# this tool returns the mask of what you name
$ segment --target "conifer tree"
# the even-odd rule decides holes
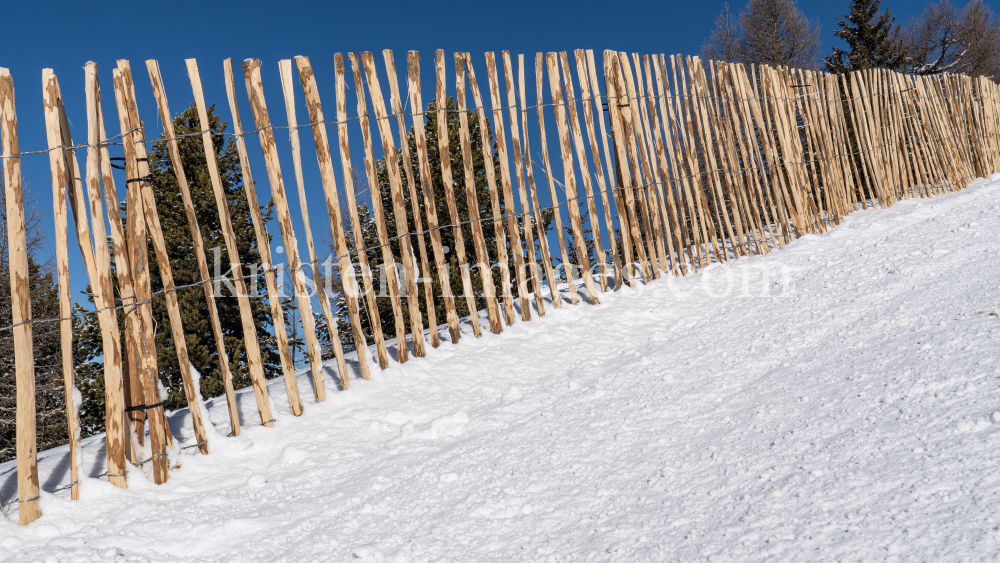
[[[902,68],[906,61],[906,49],[900,31],[900,26],[895,23],[895,18],[890,13],[888,7],[879,15],[880,0],[852,0],[847,15],[837,18],[839,29],[834,31],[834,35],[846,42],[848,46],[847,50],[834,47],[833,52],[823,59],[828,71],[840,74],[858,70],[875,68],[896,70]]]

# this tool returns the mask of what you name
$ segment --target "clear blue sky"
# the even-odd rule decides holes
[[[571,2],[517,1],[482,4],[473,2],[335,2],[271,1],[219,2],[179,0],[164,2],[71,2],[24,0],[5,2],[0,13],[0,66],[9,67],[15,80],[21,151],[46,148],[41,91],[41,69],[53,68],[59,77],[76,143],[86,139],[82,66],[91,59],[99,64],[108,131],[118,132],[110,74],[118,57],[131,60],[140,108],[149,137],[161,133],[143,60],[159,59],[172,111],[179,112],[193,102],[183,59],[197,57],[209,104],[215,103],[224,120],[230,121],[222,76],[222,60],[231,56],[237,64],[245,58],[261,58],[269,108],[276,125],[285,122],[276,61],[307,54],[313,63],[329,119],[333,112],[333,53],[395,49],[398,67],[404,70],[406,50],[422,51],[425,102],[432,98],[432,84],[426,80],[434,49],[457,50],[472,52],[477,69],[483,66],[483,52],[507,50],[532,56],[539,51],[583,49],[697,54],[723,2],[597,2],[586,0]],[[317,238],[328,226],[309,133],[303,132],[304,164],[310,195],[310,213]],[[800,1],[806,16],[821,23],[824,53],[834,44],[835,17],[846,12],[848,0],[824,1]],[[51,218],[51,188],[47,156],[27,156],[22,162],[24,179]],[[247,140],[262,202],[268,198],[266,178],[257,141]],[[904,23],[925,8],[926,2],[882,2]],[[74,291],[85,288],[85,276],[74,240],[69,242]],[[244,127],[253,128],[241,80],[236,77]],[[283,171],[288,182],[293,180],[290,155],[283,153]],[[360,144],[352,140],[352,157],[360,164]],[[307,121],[299,92],[299,123]],[[278,131],[279,146],[287,150],[284,132]],[[737,12],[743,5],[737,1],[730,6]],[[270,226],[272,235],[279,235],[276,225]],[[293,215],[299,211],[293,195]],[[294,183],[285,186],[294,195]]]

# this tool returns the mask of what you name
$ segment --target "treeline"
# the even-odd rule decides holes
[[[821,70],[838,74],[875,68],[925,75],[956,73],[995,79],[1000,75],[1000,20],[982,0],[972,0],[961,9],[947,0],[929,4],[921,15],[913,17],[905,26],[898,24],[888,8],[881,10],[880,0],[852,0],[844,17],[838,17],[833,34],[846,44],[846,48],[834,47],[831,53],[821,57],[820,22],[809,20],[793,0],[750,0],[738,14],[731,13],[728,3],[724,5],[702,49],[704,58],[731,62]]]

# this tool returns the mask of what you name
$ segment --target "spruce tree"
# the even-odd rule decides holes
[[[891,16],[888,8],[879,15],[880,0],[852,0],[848,14],[837,18],[839,29],[834,31],[835,35],[847,43],[849,50],[834,47],[833,52],[823,59],[828,72],[841,74],[853,71],[875,68],[896,70],[902,68],[906,61],[906,49],[900,33],[900,26],[895,23],[895,17]]]

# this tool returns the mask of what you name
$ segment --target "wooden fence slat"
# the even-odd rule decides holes
[[[243,274],[242,263],[220,174],[210,127],[208,112],[196,59],[185,60],[202,132],[202,142],[209,174],[229,261],[232,282],[235,287],[243,333],[249,373],[253,388],[259,416],[262,423],[269,421],[273,418],[269,398],[256,326],[254,322],[252,309]],[[238,436],[238,427],[232,434]],[[227,394],[233,391],[227,388]],[[228,386],[232,386],[231,379]]]
[[[721,164],[717,158],[713,136],[713,128],[708,117],[710,108],[706,108],[708,104],[705,100],[710,95],[704,75],[703,67],[698,57],[687,57],[688,74],[691,80],[691,90],[693,94],[691,102],[694,113],[694,124],[702,143],[703,156],[707,167],[706,174],[706,183],[709,187],[707,197],[714,212],[720,246],[722,261],[727,262],[729,258],[726,246],[726,235],[734,244],[737,240],[726,208],[721,179],[718,171]],[[713,244],[716,239],[713,234]]]
[[[437,50],[435,56],[435,101],[438,136],[438,145],[444,191],[450,217],[464,293],[474,335],[478,338],[482,335],[480,323],[460,219],[456,204],[451,166],[448,119],[446,75],[444,50]],[[472,173],[471,148],[465,145],[469,138],[467,119],[464,109],[464,59],[459,60],[460,55],[455,53],[456,73],[460,75],[456,100],[461,100],[460,125],[461,138],[460,142],[464,168],[469,220],[482,281],[483,291],[492,333],[499,333],[502,328],[492,275],[478,212],[478,203]],[[447,297],[451,297],[450,282],[441,286]],[[449,279],[446,270],[442,269],[442,279]],[[414,100],[422,103],[419,94]],[[420,93],[419,83],[415,92]]]
[[[104,144],[107,140],[100,91],[97,93],[97,123],[100,143],[99,160],[101,183],[103,188],[104,204],[110,230],[114,261],[119,293],[122,303],[132,300],[135,294],[125,241],[125,237],[120,212],[120,202],[113,177],[108,147]],[[124,315],[123,366],[123,401],[126,408],[143,404],[142,387],[138,378],[141,360],[138,348],[138,330],[133,308]],[[125,416],[128,435],[125,441],[126,457],[133,463],[139,462],[139,448],[143,441],[138,435],[144,432],[145,413],[141,411],[126,411]]]
[[[722,112],[725,104],[718,94],[717,83],[718,77],[712,64],[708,68],[712,73],[712,79],[709,83],[705,66],[700,59],[695,58],[700,89],[711,97],[702,104],[703,114],[707,114],[706,128],[714,133],[715,141],[711,146],[717,166],[715,176],[719,198],[720,212],[723,216],[734,252],[734,257],[751,254],[744,225],[748,220],[744,215],[740,193],[740,182],[735,172],[739,168],[731,163],[727,167],[726,150],[735,150],[729,145],[728,132],[723,123]],[[715,101],[714,108],[711,100]]]
[[[128,99],[133,90],[130,72],[127,61],[118,61],[118,68],[113,70],[115,99],[119,115],[119,126],[123,135],[124,163],[126,174],[126,210],[127,224],[126,243],[134,293],[131,310],[126,313],[133,317],[137,332],[135,348],[139,356],[134,364],[139,378],[141,405],[155,405],[161,402],[157,352],[153,327],[150,278],[148,267],[148,238],[140,190],[137,180],[148,182],[148,166],[143,134],[138,123],[134,126],[129,109]],[[167,482],[169,459],[165,456],[168,443],[165,409],[161,406],[143,409],[149,425],[153,480],[157,485]],[[140,437],[145,433],[142,425],[136,428]],[[140,174],[140,164],[146,164],[145,174]]]
[[[321,402],[326,399],[321,353],[315,334],[315,321],[298,250],[276,147],[275,139],[264,96],[260,72],[260,62],[256,59],[246,59],[243,64],[243,74],[253,116],[258,130],[272,197],[275,207],[283,244],[301,319],[316,401]]]
[[[524,258],[519,226],[517,220],[518,215],[513,195],[505,128],[502,112],[503,102],[499,92],[499,82],[494,52],[486,52],[486,58],[488,82],[493,112],[493,128],[501,170],[500,186],[502,191],[510,241],[510,251],[514,262],[517,293],[521,308],[521,317],[523,321],[529,321],[531,317],[527,286],[525,281]]]
[[[765,89],[766,83],[763,69],[758,71],[752,64],[749,74],[753,81],[746,90],[753,91],[757,102],[750,105],[766,158],[765,164],[771,186],[770,194],[780,215],[782,227],[783,243],[791,242],[795,233],[793,222],[795,218],[794,209],[791,204],[784,173],[780,161],[779,150],[774,132],[776,127],[772,121],[772,110],[770,102],[775,100]]]
[[[273,327],[278,347],[280,361],[291,413],[295,416],[301,415],[303,410],[292,358],[280,299],[277,288],[276,275],[270,247],[270,237],[263,222],[250,166],[235,90],[235,83],[231,58],[223,61],[224,77],[239,158],[243,185],[258,246],[258,251],[261,257]]]
[[[446,318],[452,343],[458,343],[460,338],[459,321],[446,260],[442,246],[441,233],[436,206],[435,189],[431,172],[426,136],[424,116],[425,109],[422,98],[421,89],[419,51],[410,51],[407,55],[408,94],[413,113],[412,117],[420,178],[420,183],[435,262],[435,267],[442,290],[442,297],[445,304]],[[472,287],[464,252],[464,241],[461,237],[460,227],[454,227],[458,235],[456,246],[463,251],[457,255],[462,266],[461,272],[474,333],[477,337],[481,335]],[[454,199],[451,173],[450,158],[447,141],[447,114],[443,128],[438,128],[439,144],[443,142],[444,148],[439,150],[443,181],[446,185],[446,198],[454,207]],[[433,309],[433,298],[428,300],[428,309]],[[428,271],[427,287],[433,287]],[[432,337],[437,334],[436,325],[432,331]],[[399,108],[397,114],[402,115]]]
[[[326,286],[317,256],[308,211],[308,205],[303,177],[301,151],[294,97],[294,84],[292,78],[292,62],[289,58],[279,61],[279,71],[288,122],[290,143],[293,157],[293,167],[300,207],[300,212],[306,237],[310,267],[312,271],[315,290],[326,322],[331,346],[333,350],[340,383],[343,389],[349,388],[349,376],[340,339],[337,319],[333,314],[330,304],[330,299],[326,292]]]
[[[503,327],[488,253],[482,229],[476,185],[465,91],[466,75],[466,58],[464,53],[454,53],[456,77],[456,103],[460,121],[460,143],[464,169],[467,207],[480,274],[483,286],[483,292],[486,303],[491,332],[500,333]],[[460,220],[451,191],[450,158],[447,151],[448,135],[440,134],[447,129],[447,119],[445,110],[446,96],[444,77],[444,52],[439,50],[437,56],[437,96],[439,144],[442,163],[449,162],[449,174],[445,182],[446,194],[452,221],[455,226],[455,238],[458,248],[460,263],[464,246],[461,242]],[[477,315],[470,303],[470,312],[474,320]],[[487,159],[486,163],[492,163],[491,159]],[[467,296],[472,294],[466,289]],[[491,166],[487,165],[487,170],[491,170]]]
[[[815,202],[808,190],[808,173],[805,162],[805,151],[797,125],[799,100],[804,95],[794,91],[786,68],[776,69],[771,68],[769,74],[771,81],[771,87],[775,97],[775,115],[777,126],[777,139],[783,155],[785,167],[788,172],[789,186],[792,199],[801,222],[799,234],[820,232],[815,216]]]
[[[841,95],[841,90],[835,74],[823,74],[828,100],[827,110],[832,128],[832,137],[834,141],[834,146],[839,147],[836,151],[841,170],[845,180],[845,209],[853,210],[857,202],[857,195],[862,188],[860,172],[857,167],[848,139],[847,125],[843,113],[844,102]]]
[[[507,325],[512,325],[515,321],[515,313],[513,305],[513,298],[510,287],[511,283],[507,245],[507,237],[503,225],[503,211],[500,206],[499,194],[492,150],[492,142],[489,136],[490,129],[486,116],[482,99],[469,53],[462,53],[469,81],[469,86],[473,99],[478,120],[481,139],[481,147],[491,204],[497,254],[497,260],[500,271],[501,283],[501,292],[503,300],[505,321]],[[509,213],[515,213],[512,208]]]
[[[507,103],[509,115],[519,198],[521,205],[521,214],[525,236],[525,243],[531,275],[536,308],[539,316],[544,316],[544,301],[541,290],[541,277],[536,257],[531,205],[527,192],[520,131],[518,120],[517,93],[514,82],[514,73],[509,51],[503,51],[505,86],[507,94]],[[519,61],[520,72],[523,76],[523,54]]]
[[[738,197],[747,219],[747,253],[752,254],[749,242],[750,237],[754,240],[757,254],[767,253],[769,248],[766,242],[758,204],[763,202],[758,193],[758,199],[754,200],[753,185],[757,178],[748,159],[748,149],[741,134],[741,123],[732,86],[733,65],[722,63],[717,69],[717,77],[720,101],[724,100],[726,117],[722,120],[726,134],[727,151],[731,159],[730,166],[734,170],[733,175],[736,179]]]
[[[757,136],[759,117],[759,104],[757,99],[751,98],[752,92],[748,87],[749,83],[744,65],[731,65],[731,84],[737,114],[742,122],[743,135],[737,135],[741,142],[741,150],[746,149],[744,165],[749,167],[748,174],[751,179],[751,183],[762,225],[768,232],[761,237],[770,237],[770,241],[764,240],[762,244],[765,253],[770,251],[772,242],[777,248],[783,244],[782,235],[781,218],[778,213],[772,191],[767,180],[768,175],[762,152],[766,150],[766,145],[759,142]]]
[[[681,189],[683,190],[687,223],[685,231],[689,234],[687,239],[692,268],[696,271],[699,266],[707,266],[709,259],[707,249],[709,244],[705,220],[700,204],[700,176],[697,172],[697,167],[692,158],[693,152],[690,148],[691,139],[686,130],[687,121],[684,114],[683,95],[677,74],[674,57],[672,54],[670,58],[673,77],[672,88],[668,83],[665,88],[671,99],[667,101],[668,121],[670,128],[666,135],[673,140],[672,144],[676,157],[678,173],[681,177]],[[661,56],[660,65],[665,81],[669,80],[667,73],[665,56]]]
[[[7,224],[8,252],[15,363],[16,397],[16,455],[20,526],[26,526],[41,517],[38,498],[39,492],[37,461],[35,383],[32,337],[32,321],[29,270],[21,172],[13,79],[8,69],[0,67],[0,135],[2,139],[3,166]]]
[[[406,302],[409,314],[414,356],[419,357],[425,356],[425,345],[422,316],[419,307],[419,300],[414,266],[416,262],[410,240],[408,220],[402,193],[402,182],[398,165],[398,154],[392,135],[390,123],[373,58],[372,52],[361,53],[361,60],[367,79],[378,130],[380,135],[389,183],[393,214],[405,277]],[[400,130],[401,144],[406,142],[406,130]],[[367,127],[367,121],[362,120],[363,132]],[[391,247],[383,246],[384,251],[391,251]],[[396,278],[396,269],[389,278]],[[406,347],[404,334],[403,347]]]
[[[712,117],[713,125],[718,135],[719,159],[727,168],[724,175],[729,197],[729,203],[739,242],[731,241],[739,254],[750,256],[754,253],[751,241],[754,237],[754,218],[745,184],[745,177],[739,157],[745,153],[737,151],[736,134],[731,104],[731,95],[726,90],[726,78],[728,74],[728,65],[721,63],[715,66],[714,61],[709,61],[709,69],[712,75],[711,90],[716,103],[716,109]]]
[[[361,126],[364,154],[364,163],[372,205],[372,210],[384,267],[384,278],[381,282],[386,283],[394,318],[397,346],[397,358],[400,363],[408,361],[408,350],[405,323],[398,283],[395,259],[391,251],[381,198],[381,188],[375,165],[374,151],[372,145],[367,102],[362,77],[363,70],[356,52],[347,55],[351,62],[357,99],[357,113]]]
[[[883,176],[884,168],[878,160],[878,152],[872,140],[871,130],[872,126],[869,120],[872,111],[866,105],[867,94],[863,90],[863,81],[859,72],[855,72],[843,76],[844,81],[849,81],[852,110],[851,115],[853,120],[855,134],[858,141],[861,160],[866,163],[869,174],[869,195],[873,205],[881,206],[884,200],[882,193],[885,181]]]
[[[681,273],[685,274],[689,271],[696,271],[700,257],[700,232],[692,194],[692,178],[685,168],[684,158],[686,154],[683,148],[679,122],[675,113],[676,102],[675,97],[676,92],[672,94],[665,65],[665,55],[661,54],[655,57],[657,83],[660,93],[660,113],[662,117],[664,139],[673,175],[669,191],[677,201],[677,216],[680,232],[679,254],[681,255]]]
[[[674,76],[674,82],[677,98],[678,135],[684,140],[687,164],[690,171],[691,183],[694,205],[701,229],[701,238],[698,248],[702,266],[708,266],[714,249],[716,262],[722,262],[716,235],[716,225],[706,205],[706,185],[709,181],[698,162],[696,144],[697,138],[694,113],[695,109],[691,100],[694,95],[693,86],[689,95],[687,79],[688,73],[685,72],[683,59],[679,56],[671,56],[671,65]],[[680,66],[680,82],[677,71]]]
[[[361,377],[367,381],[370,377],[368,344],[362,326],[358,299],[361,291],[347,247],[345,233],[345,224],[342,219],[340,202],[336,186],[336,181],[323,112],[314,74],[308,57],[298,56],[295,60],[309,116],[332,234],[334,247],[348,311],[348,316],[352,329]],[[341,380],[345,390],[349,384],[349,380]]]
[[[400,154],[406,176],[408,193],[410,197],[410,210],[413,215],[420,260],[418,281],[422,282],[432,348],[440,347],[440,339],[433,292],[433,278],[429,269],[422,213],[421,215],[410,150],[397,73],[392,49],[384,49],[383,54],[390,91],[392,113],[396,115],[400,141]],[[458,333],[456,329],[452,334],[453,341],[457,340]],[[415,106],[413,113],[422,112],[420,108]],[[446,303],[446,318],[448,306]]]
[[[60,345],[67,419],[71,499],[79,500],[79,477],[80,423],[78,410],[74,398],[76,392],[72,337],[72,309],[69,279],[68,249],[67,186],[70,174],[63,149],[57,149],[61,144],[61,133],[59,129],[59,112],[62,101],[57,78],[51,69],[43,69],[43,95],[47,138],[53,193],[53,211],[60,313]]]
[[[165,134],[168,140],[166,142],[173,170],[180,192],[199,270],[200,280],[208,308],[210,321],[226,395],[232,435],[239,435],[240,424],[232,378],[231,368],[215,300],[214,290],[204,250],[204,245],[181,157],[173,123],[173,116],[170,112],[157,60],[145,61]]]
[[[530,137],[528,125],[528,111],[524,68],[525,66],[524,55],[518,55],[519,66],[518,81],[520,100],[521,126],[524,133],[524,156],[526,180],[539,246],[538,250],[541,255],[542,268],[545,274],[553,306],[557,309],[562,309],[562,300],[559,296],[558,284],[552,263],[547,234],[544,225],[541,207],[537,195],[537,186],[535,181],[533,161],[530,148]],[[539,309],[539,315],[544,317],[544,309]],[[532,256],[535,256],[535,249],[531,248]],[[539,275],[536,268],[535,275]]]
[[[125,418],[123,399],[123,379],[120,334],[114,308],[114,294],[111,276],[111,258],[106,242],[107,238],[102,209],[100,190],[100,131],[97,123],[99,118],[97,69],[95,63],[89,63],[85,66],[86,80],[88,130],[88,142],[86,176],[90,209],[90,220],[94,236],[95,260],[97,279],[91,280],[101,326],[105,371],[106,456],[109,482],[120,488],[126,488],[125,465],[125,435],[123,425]]]

